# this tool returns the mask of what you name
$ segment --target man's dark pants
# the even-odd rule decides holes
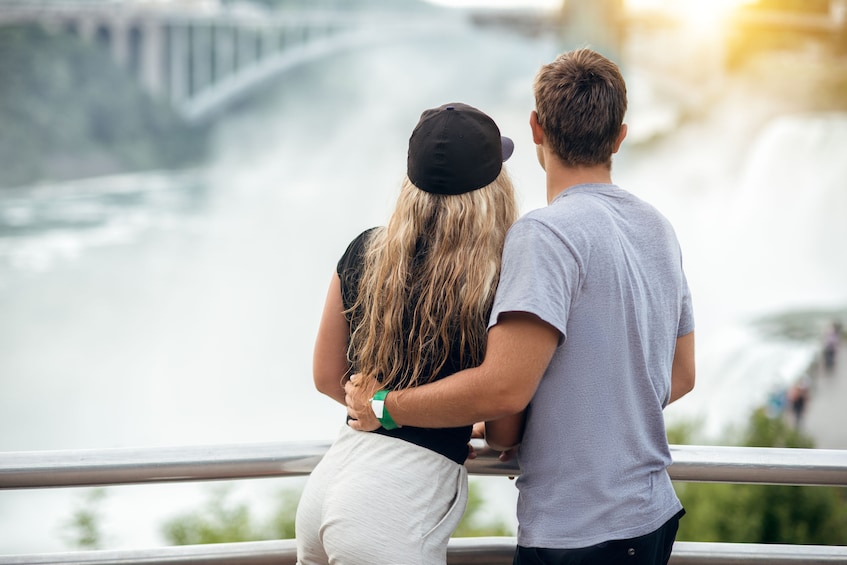
[[[686,511],[682,510],[654,532],[635,538],[607,541],[591,547],[572,549],[529,548],[518,546],[513,561],[513,565],[648,565],[665,565],[669,560],[681,517]]]

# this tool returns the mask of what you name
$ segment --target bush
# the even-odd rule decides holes
[[[847,489],[831,487],[690,483],[677,483],[675,488],[688,514],[681,520],[677,539],[685,541],[841,545],[847,544]],[[742,445],[750,447],[773,447],[806,448],[814,447],[812,440],[791,426],[780,416],[772,418],[761,408],[753,413],[742,439]]]

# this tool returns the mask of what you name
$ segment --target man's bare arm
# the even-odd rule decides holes
[[[693,390],[695,383],[695,374],[694,331],[677,339],[672,367],[671,390],[669,404],[677,400]]]
[[[522,312],[509,312],[501,315],[497,323],[489,332],[485,359],[480,366],[462,371],[433,383],[411,389],[391,392],[386,398],[385,406],[396,424],[435,428],[463,426],[482,421],[496,420],[522,411],[530,401],[558,344],[560,332],[534,315]],[[380,426],[367,402],[379,384],[361,377],[355,384],[350,383],[346,386],[348,413],[354,420],[349,423],[354,429],[373,430]]]

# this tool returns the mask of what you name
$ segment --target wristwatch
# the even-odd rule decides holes
[[[385,390],[381,390],[376,392],[370,400],[371,407],[376,417],[379,421],[382,427],[388,430],[399,428],[399,427],[390,415],[385,407],[385,399],[389,391]]]

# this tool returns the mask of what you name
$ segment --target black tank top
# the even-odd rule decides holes
[[[452,428],[422,428],[410,426],[405,426],[392,430],[380,428],[373,432],[401,439],[434,451],[460,464],[464,464],[468,454],[468,444],[472,430],[471,426]],[[355,302],[358,294],[358,286],[364,264],[363,257],[366,247],[368,237],[375,227],[362,233],[353,240],[338,263],[337,270],[340,279],[343,304],[345,309],[350,309]],[[458,344],[454,344],[453,350],[443,368],[430,380],[437,380],[466,368],[459,363],[460,353]],[[348,315],[348,320],[351,324],[352,333],[355,315]],[[357,368],[353,366],[353,371],[356,372]]]

